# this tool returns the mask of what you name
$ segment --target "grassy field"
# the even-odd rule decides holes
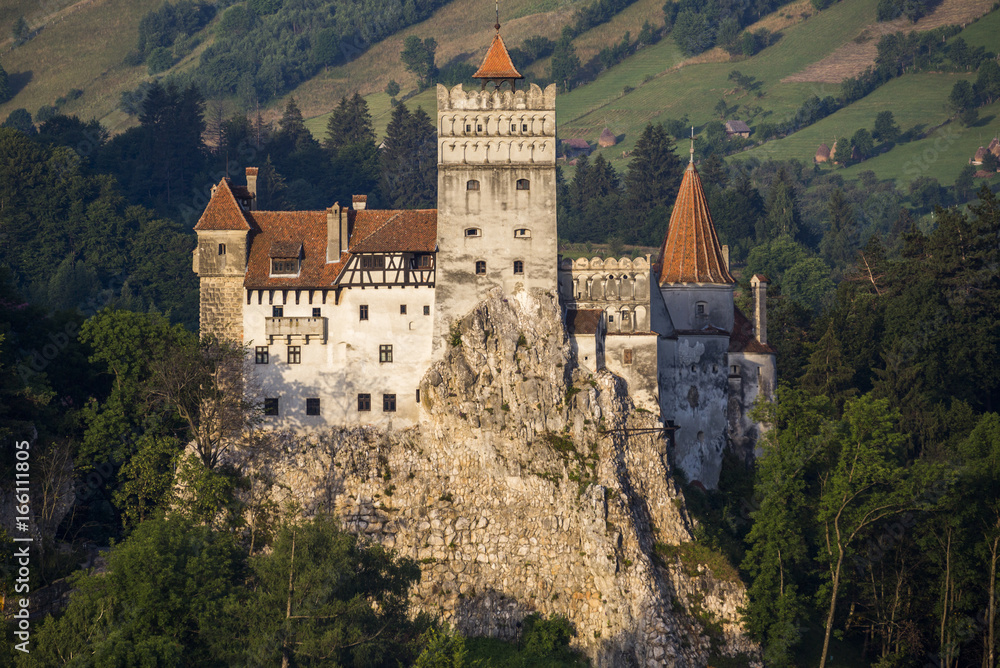
[[[888,110],[892,111],[898,125],[905,131],[918,124],[927,128],[942,124],[950,115],[946,108],[946,101],[954,82],[962,78],[971,79],[970,75],[927,73],[918,73],[897,78],[876,90],[872,94],[804,129],[778,140],[774,140],[734,157],[751,156],[784,160],[793,158],[811,164],[820,143],[826,143],[829,147],[836,137],[851,137],[858,128],[873,128],[875,116],[881,111]]]
[[[76,114],[85,119],[99,118],[112,132],[126,125],[130,119],[116,110],[122,89],[133,88],[148,77],[145,67],[126,68],[122,63],[125,56],[134,46],[139,21],[144,14],[161,4],[161,0],[91,0],[48,26],[37,38],[0,56],[0,63],[21,89],[13,100],[0,106],[0,118],[4,118],[15,108],[25,108],[33,114],[43,105],[49,105],[73,88],[84,89],[84,96],[64,106],[65,113]]]
[[[973,46],[982,46],[987,50],[995,53],[1000,52],[1000,11],[992,11],[992,12],[964,29],[960,36],[969,44]]]

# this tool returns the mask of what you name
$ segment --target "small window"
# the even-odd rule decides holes
[[[420,404],[420,390],[419,387],[416,391],[416,403]]]
[[[265,416],[279,416],[279,398],[264,398],[264,412]]]
[[[696,365],[694,364],[692,364],[690,368],[690,369],[692,373],[696,373],[697,369]]]
[[[298,263],[297,259],[293,259],[285,258],[281,259],[277,258],[272,258],[272,269],[271,273],[275,275],[290,275],[298,273]]]
[[[423,305],[423,315],[425,316],[429,316],[430,314],[430,309],[429,305],[425,305],[424,307]]]
[[[369,256],[363,256],[361,261],[362,269],[383,269],[385,266],[385,257],[381,255],[373,255]]]
[[[524,191],[530,190],[530,183],[528,179],[518,179],[516,182],[516,189]]]
[[[312,310],[312,317],[317,318],[321,317],[321,312],[322,314],[321,308],[315,306]]]
[[[486,261],[477,261],[475,265],[475,273],[478,275],[486,275]]]
[[[481,230],[478,228],[467,228],[465,231],[465,237],[477,237],[481,236]]]
[[[524,265],[523,261],[519,260],[515,260],[513,263],[513,272],[516,276],[524,273]]]
[[[379,346],[379,359],[380,363],[391,363],[393,360],[393,348],[391,344],[383,344]]]
[[[320,415],[320,398],[306,398],[306,414],[312,416],[316,416]]]
[[[400,314],[402,315],[406,315],[407,313],[407,305],[400,305]]]
[[[482,124],[477,124],[477,132],[482,132],[483,128]]]
[[[428,254],[422,254],[414,257],[413,266],[419,269],[430,269],[433,265],[432,256]]]
[[[272,317],[278,318],[283,317],[283,306],[272,306]]]
[[[396,394],[383,394],[383,412],[396,412]]]
[[[226,253],[226,245],[221,243],[218,246],[218,254],[221,255],[225,255]]]
[[[477,180],[468,180],[467,183],[467,191],[480,191],[480,182]]]
[[[630,312],[626,310],[621,312],[621,322],[624,323],[628,323],[630,319]]]
[[[466,124],[465,127],[465,131],[467,132],[471,132],[471,124]]]
[[[740,366],[738,365],[731,365],[730,368],[730,375],[737,376],[741,375],[740,374]]]
[[[371,395],[366,393],[364,394],[358,394],[358,411],[362,412],[371,411]]]
[[[633,362],[633,349],[628,348],[623,350],[623,364],[627,365],[631,365]]]
[[[528,124],[522,124],[522,132],[528,132]]]
[[[530,238],[531,234],[530,230],[525,228],[515,229],[514,236],[516,238]]]
[[[255,364],[269,364],[269,350],[268,346],[257,346],[255,349]]]
[[[614,321],[614,317],[613,315],[609,315],[608,317],[608,321],[609,323],[613,323]]]
[[[368,305],[359,305],[359,320],[363,321],[367,321],[369,318],[369,309]]]
[[[707,312],[707,304],[704,302],[698,302],[696,305],[696,315],[705,315]]]
[[[301,364],[301,350],[300,346],[288,346],[287,353],[287,364]]]

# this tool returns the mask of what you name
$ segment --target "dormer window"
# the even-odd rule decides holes
[[[530,183],[528,179],[518,179],[516,182],[516,190],[523,191],[530,190]]]
[[[481,228],[467,228],[465,231],[465,237],[481,237]]]
[[[294,275],[298,273],[298,260],[294,258],[272,258],[272,262],[271,273],[274,275]]]
[[[529,229],[525,228],[521,228],[514,231],[514,237],[523,239],[531,237],[531,233]]]
[[[480,182],[477,180],[468,180],[467,183],[467,191],[480,191]]]

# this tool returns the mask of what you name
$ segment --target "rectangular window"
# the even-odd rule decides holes
[[[379,346],[379,359],[380,363],[391,363],[393,360],[393,353],[391,344],[383,344]]]
[[[420,269],[428,269],[432,267],[432,256],[428,254],[423,254],[415,257],[414,262],[415,266]]]
[[[282,259],[272,258],[272,268],[271,273],[277,275],[283,275],[298,274],[298,261],[295,259]]]
[[[416,391],[416,401],[419,405],[420,401],[420,391],[419,387]]]
[[[424,307],[423,305],[423,315],[428,316],[430,315],[430,309],[429,305],[425,305]]]
[[[385,257],[381,255],[375,255],[371,256],[362,256],[362,269],[383,269],[385,266]]]
[[[269,350],[268,346],[257,346],[255,349],[255,364],[269,364]]]
[[[407,313],[407,306],[405,305],[400,305],[400,314],[402,315],[406,315]]]
[[[396,412],[396,394],[383,394],[383,412]]]
[[[279,398],[265,398],[264,403],[264,414],[267,416],[279,416]]]
[[[358,411],[363,412],[371,410],[371,394],[358,394]]]
[[[633,362],[633,349],[625,349],[623,352],[623,364],[627,365],[631,365]]]
[[[283,306],[272,306],[272,317],[283,317]]]
[[[515,260],[513,264],[513,274],[524,274],[524,265],[523,261]]]
[[[320,415],[320,398],[306,398],[306,411],[307,415],[312,416],[316,416]]]
[[[312,316],[315,318],[321,317],[321,308],[315,306],[312,310]]]
[[[359,310],[359,319],[366,322],[369,318],[369,310],[368,305],[360,305]]]
[[[287,353],[287,364],[301,364],[301,355],[300,346],[288,346]]]

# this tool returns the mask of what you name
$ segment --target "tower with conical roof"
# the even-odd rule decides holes
[[[719,242],[699,175],[694,163],[693,154],[683,177],[657,264],[652,268],[670,324],[657,331],[672,330],[672,337],[661,341],[659,369],[660,398],[663,417],[675,424],[675,460],[690,480],[697,480],[710,489],[716,486],[721,468],[722,453],[727,443],[730,368],[728,361],[731,334],[734,328],[734,280]]]
[[[472,309],[492,287],[501,286],[510,294],[519,286],[556,291],[557,265],[555,137],[555,84],[543,90],[535,84],[519,91],[515,83],[523,78],[512,62],[501,35],[498,17],[492,42],[475,76],[483,82],[480,91],[437,86],[438,156],[438,203],[436,289],[435,350],[442,348],[452,324]]]

